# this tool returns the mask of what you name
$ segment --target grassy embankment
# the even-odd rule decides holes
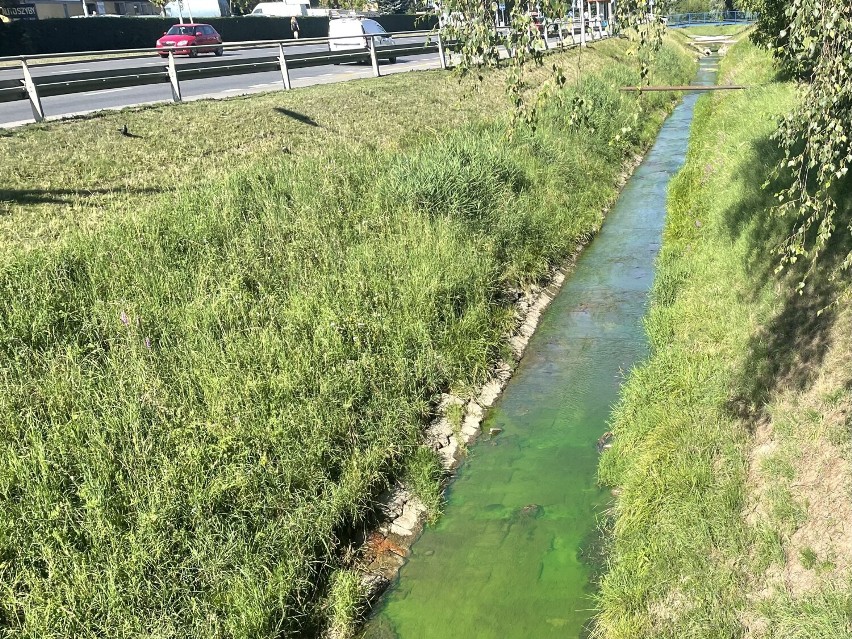
[[[340,532],[362,520],[374,496],[390,479],[404,475],[435,504],[437,460],[420,445],[421,428],[439,391],[464,392],[485,380],[515,320],[505,292],[541,279],[597,229],[627,157],[650,142],[673,96],[644,94],[637,119],[635,98],[616,89],[638,81],[624,42],[610,41],[582,53],[583,81],[572,80],[577,52],[563,54],[569,81],[563,100],[581,96],[591,110],[575,124],[554,100],[535,131],[519,130],[508,140],[502,118],[508,103],[496,72],[477,90],[443,73],[416,74],[234,100],[132,110],[65,123],[35,126],[0,136],[3,214],[0,218],[0,419],[4,424],[0,438],[0,629],[9,637],[265,637],[346,628],[357,604],[357,577],[346,569]],[[661,57],[654,74],[664,83],[688,81],[694,67],[681,49],[672,45]],[[122,123],[138,138],[118,135]]]
[[[167,108],[159,106],[104,113],[90,118],[27,127],[25,131],[0,131],[0,179],[0,251],[47,244],[65,238],[69,231],[94,230],[104,221],[141,215],[147,211],[170,206],[175,190],[187,184],[215,185],[238,169],[283,153],[292,155],[288,163],[307,155],[319,157],[331,146],[355,149],[367,156],[377,150],[392,151],[413,148],[473,122],[494,122],[510,108],[504,90],[505,74],[497,73],[480,86],[448,76],[425,72],[415,80],[403,73],[378,80],[320,86],[292,92],[278,92],[220,101],[191,102]],[[561,58],[569,84],[577,77],[578,67],[588,75],[614,63],[631,63],[623,42],[605,41],[583,55],[580,64],[575,52]],[[548,66],[532,72],[529,83],[534,88],[551,74]],[[118,133],[124,123],[136,137],[127,139]]]
[[[600,592],[600,635],[609,639],[708,637],[836,638],[852,636],[852,520],[850,430],[852,423],[852,313],[846,300],[823,314],[817,313],[843,290],[825,276],[833,259],[828,255],[803,296],[793,293],[800,274],[775,275],[776,248],[784,237],[784,222],[769,214],[773,189],[761,190],[780,156],[770,138],[779,117],[788,112],[795,98],[794,86],[775,79],[770,56],[744,40],[723,61],[720,82],[750,85],[751,89],[702,97],[697,107],[687,163],[672,183],[665,233],[647,326],[653,356],[630,375],[614,415],[615,446],[601,460],[600,479],[621,489],[615,504],[610,561]],[[836,245],[842,255],[848,240],[840,230]],[[846,182],[846,203],[852,201],[852,188]]]

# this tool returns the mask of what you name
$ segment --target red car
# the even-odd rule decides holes
[[[222,39],[212,26],[206,24],[185,23],[174,25],[157,40],[156,46],[161,57],[167,57],[170,51],[176,55],[181,54],[186,54],[190,57],[196,57],[200,52],[213,53],[217,56],[223,55]],[[198,49],[186,49],[190,46],[198,46]]]

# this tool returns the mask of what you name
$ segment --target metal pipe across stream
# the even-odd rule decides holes
[[[596,484],[597,441],[605,431],[625,373],[648,354],[642,323],[663,230],[668,182],[683,164],[697,93],[689,93],[664,124],[655,143],[625,187],[597,237],[584,252],[542,320],[516,372],[482,427],[502,427],[499,437],[476,444],[448,492],[444,516],[415,543],[411,557],[363,633],[366,639],[521,639],[566,638],[587,637],[593,609],[595,559],[599,545],[596,519],[611,497]],[[713,84],[715,60],[704,59],[698,80],[701,85]]]

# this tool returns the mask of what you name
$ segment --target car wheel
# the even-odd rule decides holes
[[[214,50],[214,55],[217,56],[222,56],[224,52],[224,51],[223,47],[219,47],[215,49]]]
[[[391,64],[395,64],[397,62],[397,58],[395,57],[390,57],[389,59],[389,63]]]

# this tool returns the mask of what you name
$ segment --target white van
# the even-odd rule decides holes
[[[249,15],[254,16],[279,17],[303,17],[308,15],[309,3],[273,2],[260,2]]]
[[[177,18],[181,17],[194,19],[199,18],[222,17],[230,15],[229,4],[226,0],[184,0],[180,3],[175,0],[167,3],[163,9],[165,17]]]
[[[368,44],[366,35],[375,35],[373,41],[377,47],[384,46],[391,46],[395,44],[393,39],[379,23],[374,20],[362,18],[342,18],[329,20],[329,48],[331,52],[350,50],[368,50]],[[396,58],[389,58],[390,63],[396,62]]]

